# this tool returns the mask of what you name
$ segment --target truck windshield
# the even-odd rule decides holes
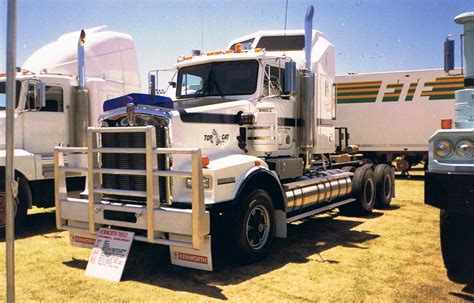
[[[4,110],[6,106],[6,83],[3,81],[1,81],[0,84],[0,110]],[[21,83],[20,81],[16,81],[16,96],[15,109],[18,105],[18,102],[21,89]]]
[[[180,68],[177,81],[177,98],[183,98],[210,96],[247,95],[253,94],[256,90],[257,85],[258,69],[259,63],[255,60],[243,60],[239,61],[234,61],[216,62],[186,67]]]

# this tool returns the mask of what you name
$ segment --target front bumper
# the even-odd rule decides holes
[[[441,209],[453,212],[469,214],[474,214],[474,173],[437,172],[435,171],[425,171],[425,203]]]

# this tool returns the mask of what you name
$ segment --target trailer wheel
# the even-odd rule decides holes
[[[259,260],[266,256],[269,250],[275,234],[274,207],[269,194],[265,191],[260,189],[256,189],[247,194],[243,200],[239,208],[234,236],[236,248],[236,258],[239,263],[248,264]]]
[[[474,237],[474,215],[460,214],[441,210],[440,215],[440,237],[442,254],[445,266],[449,274],[467,274],[474,271],[474,241],[472,240]]]
[[[20,176],[17,180],[18,180],[18,194],[15,200],[14,206],[15,228],[16,230],[21,228],[26,218],[28,207],[32,201],[32,197],[30,189],[28,182],[24,177]],[[5,182],[4,175],[0,175],[0,191],[2,196],[0,199],[0,235],[4,235],[6,216],[6,209],[5,186]]]
[[[374,177],[374,173],[369,165],[364,165],[357,168],[355,171],[352,181],[352,195],[356,200],[355,202],[348,204],[344,205],[339,208],[342,214],[349,215],[363,215],[371,213],[373,209],[375,202],[376,193],[376,189]]]
[[[395,179],[394,173],[392,169],[389,165],[383,164],[375,166],[374,175],[376,187],[376,198],[375,207],[381,209],[388,208],[390,205],[395,187],[394,185]]]

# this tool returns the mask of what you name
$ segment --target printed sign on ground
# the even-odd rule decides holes
[[[134,236],[134,232],[123,231],[105,228],[101,228],[99,232],[86,269],[86,275],[89,276],[111,281],[119,282],[121,278]]]

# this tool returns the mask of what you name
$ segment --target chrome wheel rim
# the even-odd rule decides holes
[[[256,206],[250,211],[246,221],[246,237],[247,241],[252,248],[256,250],[261,249],[267,242],[269,236],[270,228],[269,221],[270,223],[270,218],[268,210],[262,205]]]

